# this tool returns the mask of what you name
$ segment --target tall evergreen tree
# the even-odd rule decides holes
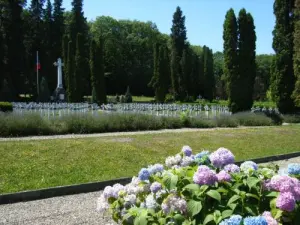
[[[186,36],[185,17],[182,12],[180,8],[181,7],[177,7],[175,13],[174,13],[172,22],[173,22],[171,30],[171,42],[172,48],[171,46],[172,51],[171,58],[171,71],[172,85],[173,93],[175,98],[183,101],[186,95],[186,91],[184,85],[184,74],[182,71],[181,64],[181,60],[183,53],[186,48],[186,41],[187,37]]]
[[[22,14],[24,1],[20,0],[16,0],[14,1],[7,1],[5,11],[4,13],[6,17],[4,23],[4,29],[7,47],[7,53],[6,70],[9,77],[8,82],[12,82],[8,86],[12,86],[15,90],[14,100],[23,92],[24,78],[24,60],[25,50],[23,42],[23,25]]]
[[[297,107],[300,107],[300,0],[295,0],[295,5],[294,14],[295,18],[294,31],[294,72],[296,80],[295,87],[293,94],[293,96],[294,102]]]
[[[68,77],[67,82],[68,82],[67,87],[67,91],[68,101],[70,102],[74,102],[76,101],[75,86],[74,68],[74,53],[72,41],[69,41],[68,45],[67,70]]]
[[[3,37],[2,20],[0,15],[0,93],[1,91],[2,86],[4,79],[4,41]],[[0,11],[2,11],[1,9]]]
[[[210,101],[212,101],[214,96],[215,88],[215,83],[213,65],[213,55],[212,50],[207,47],[208,46],[203,46],[203,56],[204,78],[204,98]]]
[[[157,102],[164,102],[170,86],[170,76],[168,50],[167,46],[161,45],[160,46],[157,42],[154,48],[154,73],[150,84],[153,88],[155,92],[155,98]]]
[[[96,47],[96,55],[95,60],[96,58],[95,71],[95,87],[94,89],[96,93],[97,102],[98,104],[102,104],[107,102],[106,92],[106,88],[104,74],[104,48],[105,42],[104,44],[104,39],[101,35],[100,37]]]
[[[68,49],[69,39],[67,35],[64,35],[63,38],[62,44],[62,48],[63,52],[62,57],[63,62],[65,62],[63,69],[64,75],[64,77],[63,75],[65,87],[67,90],[68,86],[68,75],[69,77],[68,71],[68,67],[67,69],[68,63],[67,64],[68,60]]]
[[[239,89],[240,94],[236,97],[237,111],[245,111],[250,110],[253,104],[253,95],[254,85],[256,74],[256,36],[254,23],[252,15],[249,13],[247,13],[245,9],[241,9],[239,13],[238,22],[238,31],[239,35],[238,46],[238,54],[239,76],[237,82]]]
[[[83,35],[80,33],[77,34],[76,45],[75,63],[74,72],[74,84],[76,97],[75,100],[77,102],[81,102],[83,98],[83,82],[85,74],[84,66],[85,66],[84,52],[84,48]]]
[[[43,22],[44,11],[43,7],[45,2],[45,0],[31,0],[31,2],[29,8],[29,19],[28,23],[29,25],[28,27],[29,31],[27,31],[27,39],[26,41],[28,56],[27,56],[29,71],[34,71],[34,68],[36,68],[36,53],[38,50],[39,54],[39,58],[41,66],[41,69],[39,73],[39,80],[41,80],[40,77],[42,77],[44,70],[43,68],[45,60],[45,52],[43,46],[44,31],[43,30],[44,25]],[[33,83],[36,91],[38,89],[37,86],[35,74],[31,74],[33,75],[32,81],[32,85]],[[38,93],[33,93],[36,94]]]
[[[52,30],[53,34],[53,55],[55,59],[63,57],[63,53],[64,49],[62,49],[62,46],[64,37],[63,37],[65,29],[64,18],[64,8],[62,8],[62,1],[64,0],[54,0],[53,7],[53,26]]]
[[[276,54],[273,63],[272,67],[271,90],[272,96],[275,101],[278,108],[281,113],[290,113],[294,111],[295,107],[293,100],[291,96],[295,86],[295,80],[293,68],[293,6],[293,0],[285,1],[287,0],[275,0],[274,5],[274,12],[276,20],[275,25],[273,32],[273,48]]]
[[[92,91],[92,101],[93,103],[97,103],[96,86],[96,72],[95,68],[96,62],[96,49],[97,45],[95,41],[93,39],[90,45],[90,73],[91,77]]]
[[[38,101],[41,102],[49,102],[50,98],[50,93],[47,80],[45,77],[42,77],[40,85],[40,92],[38,97]]]
[[[227,82],[227,89],[229,101],[229,106],[232,112],[238,111],[238,107],[236,104],[237,98],[239,98],[239,87],[237,83],[239,75],[238,70],[237,46],[238,43],[237,22],[235,14],[233,8],[226,12],[225,21],[223,26],[224,30],[223,29],[224,51],[224,68],[225,78]]]
[[[56,58],[54,57],[53,46],[53,20],[52,9],[52,5],[50,0],[47,0],[46,8],[44,13],[43,20],[44,34],[43,32],[44,37],[42,41],[43,45],[43,52],[41,52],[41,55],[44,56],[43,73],[43,77],[48,78],[43,80],[45,81],[43,82],[48,82],[47,88],[53,91],[54,91],[56,87],[57,79],[56,80],[57,75],[55,72],[55,68],[52,63],[56,61]]]

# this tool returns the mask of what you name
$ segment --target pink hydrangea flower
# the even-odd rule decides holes
[[[229,182],[231,179],[231,175],[229,174],[224,170],[220,171],[217,175],[217,178],[219,182],[226,182],[224,181]]]
[[[266,213],[265,211],[262,215],[266,220],[268,224],[269,225],[278,225],[278,222],[272,217],[271,213],[266,211]]]
[[[276,201],[276,206],[280,209],[289,212],[293,211],[295,208],[295,199],[292,193],[288,192],[283,192],[285,193],[280,193]]]
[[[207,167],[208,166],[203,166],[199,166],[197,172],[196,171],[193,177],[193,181],[197,184],[202,185],[211,185],[216,184],[214,183],[218,181],[218,179],[215,172]]]

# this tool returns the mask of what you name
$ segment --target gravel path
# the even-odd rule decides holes
[[[97,213],[96,210],[96,201],[101,192],[92,192],[92,193],[73,195],[66,196],[27,202],[4,205],[0,205],[0,224],[3,225],[71,225],[80,225],[84,224],[95,225],[116,225],[111,219],[110,216]],[[286,168],[288,163],[300,163],[300,156],[289,160],[277,161],[276,163],[282,168]]]
[[[19,141],[34,140],[65,139],[71,139],[94,137],[102,137],[123,136],[127,136],[138,135],[151,134],[172,133],[190,132],[201,131],[212,131],[219,130],[240,129],[248,129],[263,128],[267,128],[263,126],[256,126],[246,127],[240,126],[242,127],[232,128],[193,128],[171,129],[167,129],[152,131],[146,131],[124,132],[115,132],[107,133],[85,134],[72,134],[60,135],[38,136],[21,137],[5,138],[0,138],[0,142],[3,141]]]

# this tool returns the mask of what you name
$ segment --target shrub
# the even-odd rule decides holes
[[[9,112],[13,111],[13,107],[11,103],[7,102],[0,102],[0,111],[5,112]]]
[[[287,123],[300,123],[300,115],[298,114],[299,115],[295,114],[294,115],[290,114],[285,114],[287,115],[282,115],[283,121]]]
[[[269,126],[273,125],[272,119],[266,116],[265,114],[261,113],[257,113],[257,114],[249,112],[242,112],[235,114],[231,117],[237,121],[238,125],[243,126]]]
[[[104,213],[109,209],[113,219],[119,224],[127,225],[140,224],[178,224],[191,225],[196,224],[217,225],[251,225],[300,225],[300,182],[297,178],[300,174],[300,164],[289,164],[287,175],[278,175],[278,167],[259,167],[255,162],[247,161],[238,166],[234,162],[234,156],[228,149],[220,148],[214,152],[203,151],[194,155],[190,146],[184,146],[178,155],[167,157],[164,164],[155,164],[141,169],[136,177],[133,177],[131,182],[125,186],[118,184],[106,187],[97,202],[97,210]]]

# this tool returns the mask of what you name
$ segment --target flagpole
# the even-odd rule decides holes
[[[39,96],[39,65],[38,67],[39,62],[39,58],[38,51],[36,53],[36,64],[37,78],[37,93]]]

